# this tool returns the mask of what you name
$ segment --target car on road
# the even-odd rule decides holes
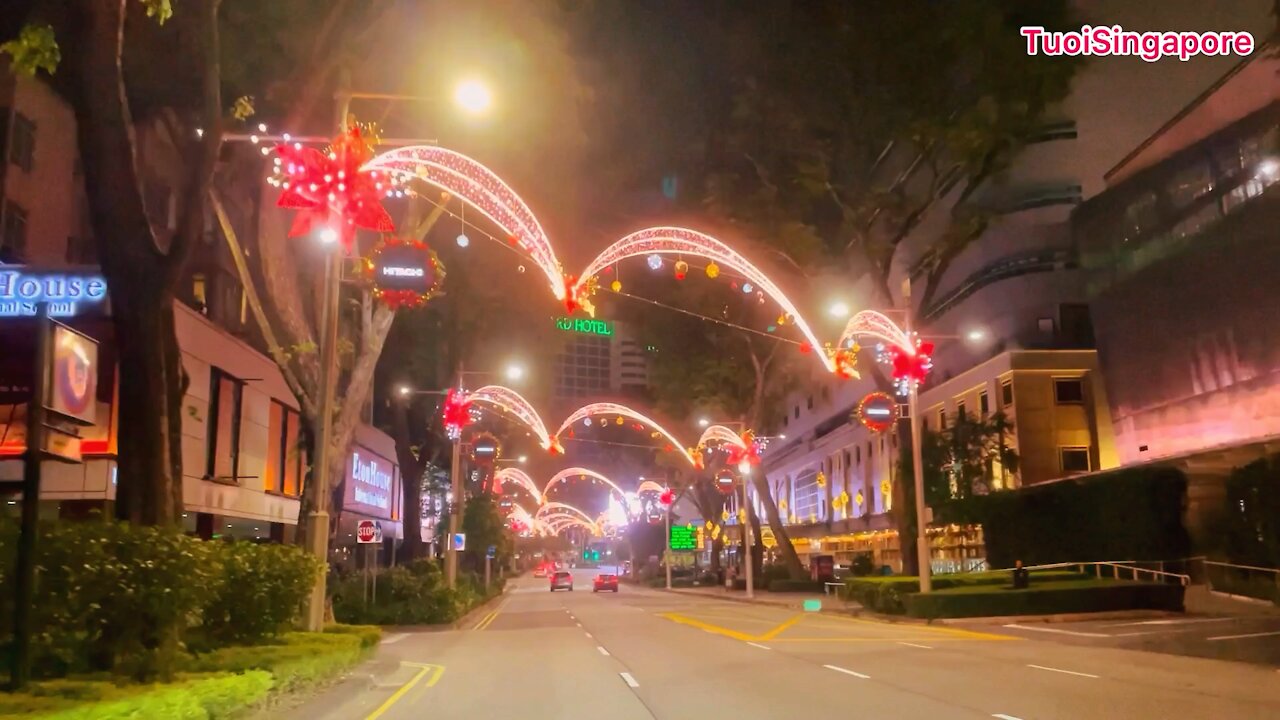
[[[593,585],[593,592],[610,591],[617,593],[619,588],[617,575],[611,574],[599,574],[594,578]]]
[[[573,578],[570,572],[561,570],[554,572],[550,579],[550,591],[553,592],[558,589],[562,589],[573,590]]]
[[[548,568],[544,565],[539,565],[534,569],[533,576],[539,578],[543,578],[548,576]]]

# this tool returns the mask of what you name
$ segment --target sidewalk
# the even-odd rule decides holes
[[[706,586],[708,587],[674,588],[668,591],[664,588],[655,588],[660,591],[750,604],[755,604],[801,610],[805,600],[822,600],[822,612],[834,612],[842,614],[855,614],[862,608],[857,603],[846,601],[835,595],[824,595],[820,593],[773,593],[763,590],[756,591],[753,598],[747,599],[745,591],[731,591],[721,586]]]

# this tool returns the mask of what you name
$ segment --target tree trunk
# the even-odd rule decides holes
[[[751,476],[753,485],[758,496],[762,498],[767,520],[773,532],[782,557],[782,561],[792,579],[803,579],[805,575],[804,568],[793,546],[776,503],[769,492],[767,481],[763,474],[757,473]]]
[[[406,402],[393,402],[393,431],[397,457],[399,463],[404,495],[404,513],[403,517],[404,541],[401,547],[401,556],[402,562],[413,560],[421,554],[423,546],[421,535],[422,482],[425,465],[421,457],[421,450],[417,455],[413,452],[410,430],[409,414]]]

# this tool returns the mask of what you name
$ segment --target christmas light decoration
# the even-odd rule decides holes
[[[571,517],[576,518],[593,530],[598,532],[600,528],[593,519],[580,509],[567,503],[552,501],[548,501],[538,508],[534,515],[535,518],[546,520],[550,518],[561,517]]]
[[[891,497],[892,493],[892,485],[889,480],[882,480],[880,485],[881,493],[883,497],[887,498]]]
[[[673,490],[668,488],[663,491],[660,496],[659,499],[660,504],[668,507],[673,504],[675,498]]]
[[[422,306],[430,299],[438,295],[445,276],[444,268],[437,255],[422,241],[406,238],[386,237],[378,242],[370,252],[368,257],[361,260],[362,276],[373,288],[372,295],[392,309],[410,309]]]
[[[895,353],[892,360],[892,376],[897,386],[897,390],[900,395],[907,395],[913,387],[918,387],[925,379],[933,366],[932,355],[934,347],[932,342],[920,342],[917,338],[914,351],[910,353],[900,348],[895,348]]]
[[[549,436],[542,420],[530,403],[517,392],[506,387],[495,385],[486,385],[468,394],[469,401],[489,405],[514,418],[533,432],[542,448],[554,454],[562,453],[563,449],[556,440]]]
[[[451,388],[447,393],[442,408],[443,425],[449,438],[454,441],[458,440],[463,429],[475,420],[472,414],[472,400],[460,389]]]
[[[514,484],[526,490],[540,505],[543,501],[543,494],[531,477],[523,471],[517,468],[503,468],[496,471],[494,475],[494,483],[496,487],[507,484]]]
[[[827,478],[824,472],[819,471],[816,477],[816,481],[817,487],[821,488],[825,488],[827,483]]]
[[[663,486],[653,481],[646,481],[641,482],[636,491],[637,496],[649,492],[660,493],[664,490]]]
[[[673,435],[654,420],[626,406],[613,403],[592,403],[579,408],[570,415],[552,436],[557,439],[570,425],[584,419],[588,425],[591,417],[599,415],[619,415],[630,418],[650,427],[670,441],[665,447],[668,451],[678,448],[680,452],[690,464],[696,467],[694,458]]]
[[[720,274],[720,267],[714,262],[709,262],[705,268],[705,273],[708,278],[713,279],[717,278]]]
[[[661,269],[663,262],[661,255],[656,254],[648,255],[647,262],[650,269],[655,271]]]
[[[620,292],[622,288],[622,283],[616,279],[611,282],[610,287],[613,292]]]
[[[394,232],[394,223],[381,202],[382,197],[396,191],[395,184],[376,171],[365,171],[362,167],[374,154],[359,127],[353,127],[333,140],[328,153],[300,143],[286,143],[275,147],[274,172],[268,182],[282,190],[277,202],[278,207],[298,211],[287,236],[294,237],[322,228],[330,229],[350,253],[357,228],[384,233]],[[263,147],[265,155],[273,151]]]
[[[748,282],[744,282],[741,287],[742,292],[745,294],[750,294],[754,290],[754,286]]]
[[[607,477],[593,470],[579,467],[571,467],[555,474],[542,489],[542,496],[546,498],[555,485],[570,479],[575,476],[592,478],[602,482],[621,498],[624,505],[629,505],[627,495],[623,490]]]
[[[898,403],[893,397],[881,392],[872,392],[862,398],[853,414],[857,420],[874,433],[882,433],[892,428],[898,418]]]
[[[457,245],[462,248],[465,248],[469,246],[470,242],[469,237],[464,233],[462,233],[457,236],[456,241]]]
[[[391,150],[372,159],[364,165],[363,171],[390,174],[402,180],[419,179],[458,197],[493,222],[507,234],[513,245],[525,251],[546,277],[555,297],[566,302],[572,300],[563,271],[546,234],[528,206],[512,189],[487,167],[462,154],[436,146],[409,146]]]
[[[674,269],[674,275],[677,280],[683,280],[687,275],[689,267],[687,262],[680,260],[676,262]]]
[[[744,257],[714,237],[690,229],[671,227],[653,227],[633,233],[612,244],[599,254],[579,276],[570,293],[573,299],[583,296],[584,279],[596,276],[605,268],[628,258],[643,255],[693,255],[704,258],[740,273],[747,281],[743,285],[753,284],[779,304],[784,312],[793,318],[797,327],[809,342],[818,347],[820,343],[794,305],[766,275]],[[821,360],[830,372],[835,370],[834,362],[824,355]]]
[[[863,494],[861,490],[858,490],[854,498],[856,503],[860,508],[863,504],[865,499]]]
[[[932,367],[933,344],[908,335],[884,314],[864,309],[849,319],[836,347],[854,347],[858,336],[870,336],[879,341],[876,347],[878,361],[890,364],[897,391],[904,395],[923,381]]]

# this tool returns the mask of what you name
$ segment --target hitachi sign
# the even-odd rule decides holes
[[[106,296],[107,286],[103,278],[96,275],[73,275],[61,272],[48,272],[0,269],[0,317],[35,316],[38,303],[49,303],[51,315],[57,317],[74,316],[82,309],[83,304],[99,304]]]
[[[423,277],[425,274],[424,268],[418,267],[404,267],[386,266],[381,269],[384,276],[397,277]]]

